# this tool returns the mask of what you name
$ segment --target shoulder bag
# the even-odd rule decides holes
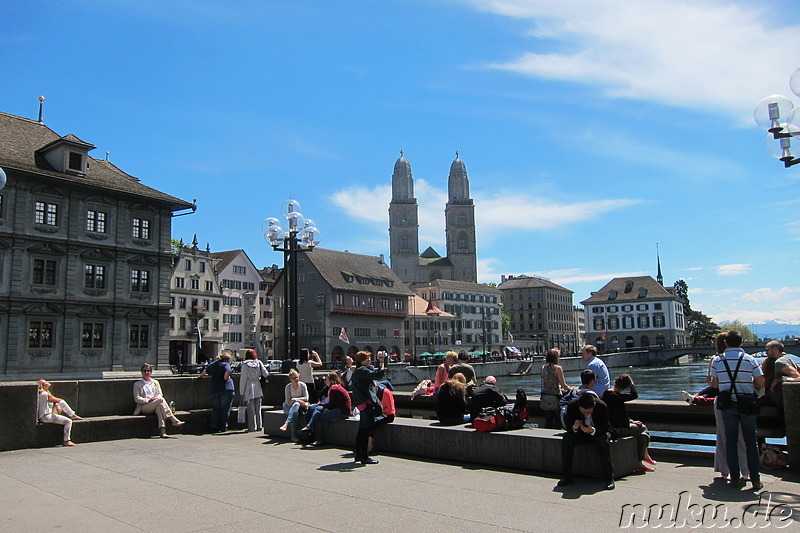
[[[720,391],[720,395],[724,392],[728,392],[728,406],[723,408],[719,407],[719,394],[717,401],[718,408],[723,409],[731,407],[732,394],[735,394],[736,400],[736,405],[737,413],[747,416],[754,416],[759,414],[761,407],[759,398],[753,393],[739,393],[736,388],[736,379],[743,357],[739,357],[738,363],[732,376],[726,359],[722,359],[731,380],[731,389],[728,391]]]

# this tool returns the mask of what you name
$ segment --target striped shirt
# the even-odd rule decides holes
[[[719,390],[731,390],[731,378],[736,371],[736,366],[741,358],[741,362],[736,379],[736,392],[741,393],[755,393],[752,379],[763,375],[760,366],[752,356],[745,353],[743,349],[739,348],[728,348],[723,355],[716,357],[712,363],[711,372],[711,377],[717,377],[719,381]],[[730,375],[726,369],[723,360],[727,360],[730,371]]]

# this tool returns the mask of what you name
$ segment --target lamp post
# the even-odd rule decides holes
[[[312,221],[304,218],[300,211],[300,204],[296,200],[288,199],[281,204],[281,213],[286,222],[286,230],[282,229],[280,220],[274,217],[266,218],[262,224],[262,232],[267,243],[276,251],[284,252],[284,359],[289,360],[299,357],[298,334],[299,321],[297,305],[298,297],[298,253],[310,251],[321,241],[321,234]]]
[[[755,108],[754,117],[756,122],[760,127],[768,132],[767,141],[767,150],[774,157],[784,163],[785,169],[800,163],[800,158],[793,155],[792,150],[796,152],[800,144],[800,106],[795,107],[791,100],[783,95],[773,94],[760,100]],[[789,81],[790,88],[795,95],[800,96],[800,67],[791,74]]]

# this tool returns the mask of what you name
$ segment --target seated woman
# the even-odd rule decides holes
[[[280,428],[281,431],[289,431],[291,440],[298,443],[297,428],[298,420],[301,412],[305,412],[309,406],[308,398],[309,400],[308,390],[306,384],[300,381],[299,373],[295,370],[291,369],[288,375],[291,382],[285,386],[285,399],[283,405],[283,409],[284,413],[287,417],[286,421]]]
[[[344,382],[337,372],[333,371],[324,376],[327,390],[327,397],[325,402],[321,402],[309,410],[311,415],[305,427],[299,432],[313,435],[313,445],[318,446],[322,444],[324,439],[324,430],[326,425],[349,417],[352,413],[352,405],[350,396],[344,387]]]
[[[655,461],[650,457],[648,449],[650,438],[646,427],[642,422],[630,420],[624,403],[638,398],[638,393],[631,377],[627,374],[621,374],[615,379],[613,388],[606,391],[601,399],[606,403],[609,413],[609,425],[618,437],[632,436],[636,437],[639,463],[636,472],[654,471],[652,467],[644,464],[645,462],[655,465]],[[625,389],[630,389],[630,393],[624,393]]]
[[[466,383],[466,379],[463,374],[457,373],[452,378],[447,380],[442,384],[437,393],[437,402],[436,411],[439,422],[444,425],[457,425],[469,420],[467,412]]]
[[[37,420],[41,423],[48,423],[64,425],[63,440],[63,446],[76,446],[71,440],[72,420],[82,420],[63,399],[56,397],[49,392],[51,384],[43,379],[37,381],[39,388],[37,402]]]
[[[173,426],[179,427],[185,424],[179,420],[172,412],[167,401],[164,399],[159,382],[151,377],[152,373],[152,366],[146,363],[141,367],[142,379],[134,383],[133,388],[133,397],[137,405],[133,415],[155,413],[157,417],[159,430],[161,438],[168,438],[165,427],[166,425],[165,420],[169,419]]]

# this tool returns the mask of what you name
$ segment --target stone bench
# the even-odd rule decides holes
[[[147,415],[109,415],[89,417],[73,421],[71,435],[73,442],[78,443],[96,442],[134,438],[149,438],[158,435],[157,420],[154,414]],[[189,411],[177,411],[176,416],[186,423],[179,428],[174,428],[167,421],[167,433],[171,435],[178,435],[183,433],[200,434],[207,432],[211,409],[200,409]],[[43,423],[36,423],[34,447],[48,447],[61,443],[63,436],[63,426],[57,424]]]
[[[393,423],[381,426],[375,434],[375,449],[389,453],[422,457],[446,461],[453,461],[531,471],[561,474],[561,452],[562,432],[538,428],[527,428],[509,431],[488,433],[477,432],[470,425],[442,426],[436,421],[423,419],[398,417]],[[610,443],[615,476],[619,477],[632,473],[638,464],[636,442],[631,436]],[[325,437],[327,444],[353,449],[359,422],[351,418],[326,426]],[[594,447],[589,444],[576,447],[573,467],[575,475],[595,477],[602,477]],[[288,434],[278,429],[286,421],[283,411],[264,411],[264,431],[266,435],[288,439]]]
[[[73,421],[72,440],[77,443],[93,442],[129,438],[148,437],[159,434],[155,415],[132,415],[135,405],[132,394],[134,379],[101,379],[103,380],[53,381],[51,391],[55,396],[65,399],[83,420]],[[63,427],[56,424],[38,424],[36,417],[38,386],[32,382],[0,384],[0,425],[8,430],[0,432],[0,451],[53,446],[62,442]],[[210,380],[193,377],[158,377],[165,397],[177,405],[179,418],[187,424],[174,430],[167,424],[168,433],[202,433],[208,430],[210,416]]]

